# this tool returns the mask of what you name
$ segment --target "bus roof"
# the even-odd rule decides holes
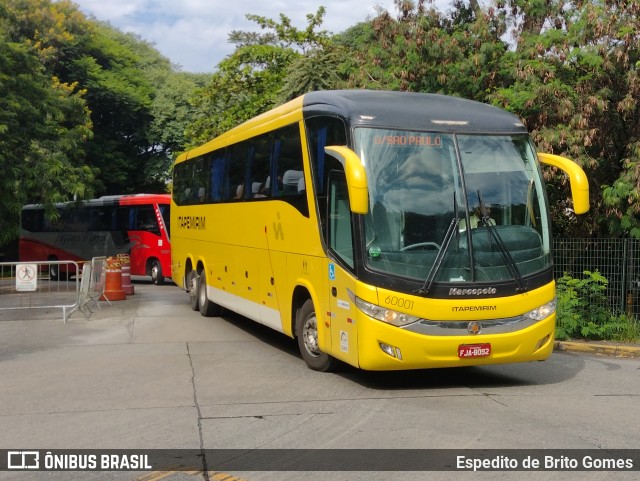
[[[71,201],[54,204],[57,208],[61,208],[76,205],[81,206],[92,206],[129,205],[137,205],[154,203],[165,204],[170,204],[171,194],[166,194],[142,194],[120,195],[108,195],[93,199],[89,199],[81,201]],[[29,209],[40,209],[44,208],[44,204],[29,204],[24,206],[22,210]]]
[[[330,111],[343,117],[350,119],[351,125],[395,127],[399,128],[448,132],[487,133],[526,133],[526,128],[518,117],[497,107],[471,100],[437,94],[406,92],[362,90],[311,91],[303,97],[304,118]]]

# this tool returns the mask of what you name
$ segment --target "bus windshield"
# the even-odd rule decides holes
[[[534,150],[527,135],[458,134],[371,128],[356,128],[355,133],[355,146],[367,172],[370,206],[364,222],[366,264],[371,270],[423,281],[453,283],[510,281],[522,282],[522,278],[550,267],[550,230],[541,175]]]

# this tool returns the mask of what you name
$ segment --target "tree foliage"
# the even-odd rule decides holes
[[[333,76],[320,78],[323,67],[319,62],[332,62],[337,65],[337,60],[324,50],[330,47],[330,38],[326,31],[318,30],[322,23],[325,11],[321,6],[316,13],[307,15],[307,27],[301,30],[291,24],[291,20],[282,13],[278,21],[255,15],[247,15],[248,19],[256,22],[265,33],[235,31],[230,34],[229,40],[236,45],[236,50],[221,62],[206,87],[200,90],[193,99],[197,111],[188,131],[194,145],[204,142],[282,102],[308,91],[337,85],[337,78]]]
[[[53,203],[74,196],[90,195],[95,172],[82,163],[83,146],[91,135],[91,123],[85,97],[86,92],[79,88],[77,83],[65,83],[47,73],[41,58],[46,53],[38,42],[28,43],[16,41],[14,27],[16,23],[12,12],[2,5],[0,9],[0,245],[17,236],[19,212],[23,204],[30,202],[42,202],[48,204],[51,213]]]
[[[180,72],[152,46],[135,36],[122,33],[107,24],[88,19],[70,1],[32,0],[0,0],[0,182],[2,186],[0,208],[0,245],[16,236],[20,207],[27,203],[43,203],[49,206],[49,214],[55,216],[52,203],[95,195],[166,190],[172,157],[184,149],[186,142],[184,135],[193,110],[189,101],[196,87],[204,83],[200,76]]]
[[[640,51],[640,3],[604,0],[573,2],[533,2],[537,20],[522,23],[530,26],[530,31],[524,30],[518,39],[517,48],[504,57],[504,66],[513,72],[513,81],[489,96],[492,101],[516,113],[525,120],[540,150],[566,155],[584,167],[590,179],[592,212],[579,222],[566,214],[567,188],[559,187],[563,181],[552,170],[546,173],[552,181],[549,191],[558,233],[572,235],[640,234],[637,217],[640,180],[637,168],[640,127],[640,113],[636,100],[640,93],[637,65]],[[542,11],[543,4],[548,5],[546,11]]]
[[[424,0],[419,0],[416,4],[406,0],[394,0],[399,15],[395,19],[389,12],[383,11],[371,21],[359,26],[346,34],[346,40],[353,53],[344,70],[348,71],[347,86],[351,88],[363,88],[441,93],[484,101],[486,92],[496,87],[503,78],[499,63],[508,46],[500,38],[502,25],[499,19],[485,15],[476,18],[476,13],[460,2],[449,18],[432,7],[426,7]]]

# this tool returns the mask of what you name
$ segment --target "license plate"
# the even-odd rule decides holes
[[[459,358],[475,358],[486,357],[491,354],[491,345],[488,343],[481,344],[461,345],[458,348],[458,354]]]

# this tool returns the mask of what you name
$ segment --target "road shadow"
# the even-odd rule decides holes
[[[298,350],[297,341],[284,334],[267,327],[241,315],[225,309],[221,319],[250,335],[257,340],[266,344],[293,358],[291,362],[295,362],[295,359],[303,362]]]
[[[131,278],[132,284],[137,285],[135,284],[146,285],[153,285],[154,283],[150,276],[136,276],[132,275]],[[178,285],[170,278],[165,278],[162,284],[157,285],[157,287],[162,288],[168,286],[174,287]]]
[[[584,369],[584,360],[579,356],[555,351],[547,361],[452,368],[441,368],[414,370],[384,371],[365,371],[343,363],[339,363],[338,369],[333,373],[369,389],[376,390],[399,390],[465,388],[500,388],[558,384],[573,378]],[[291,357],[291,362],[304,363],[298,349],[296,340],[233,312],[226,311],[221,318],[254,338]]]

